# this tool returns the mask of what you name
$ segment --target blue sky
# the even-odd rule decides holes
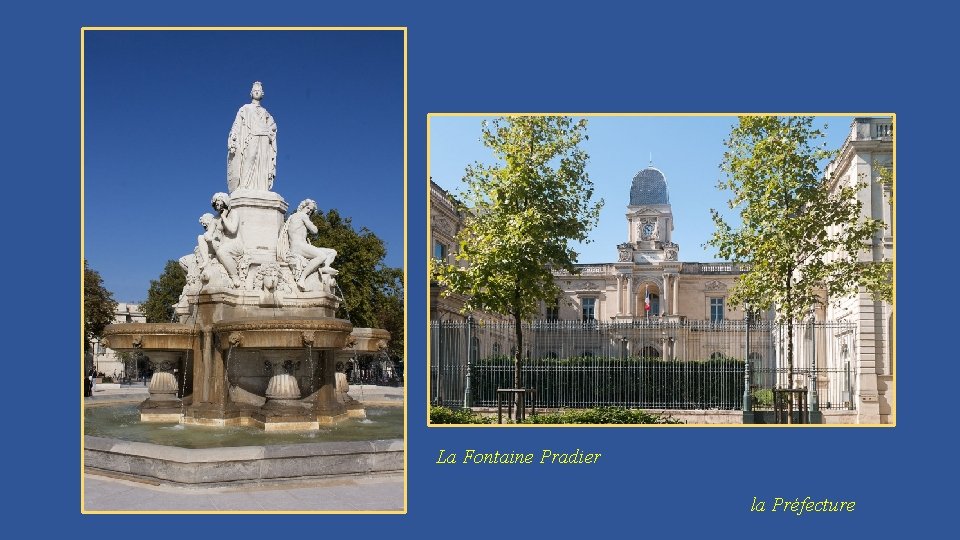
[[[166,262],[191,252],[201,231],[198,216],[209,211],[211,194],[226,190],[226,139],[238,108],[248,101],[252,81],[262,80],[266,97],[262,102],[278,124],[278,166],[274,188],[294,209],[303,198],[314,198],[321,210],[335,209],[352,218],[355,229],[365,225],[387,243],[387,265],[403,267],[403,163],[404,65],[402,31],[86,31],[85,40],[84,253],[92,268],[100,272],[117,301],[144,301],[150,280],[158,278]]]
[[[595,187],[595,198],[605,199],[598,225],[589,236],[592,242],[575,246],[581,263],[613,262],[617,260],[617,244],[627,241],[626,211],[633,176],[652,162],[666,177],[675,223],[673,239],[680,247],[679,260],[689,262],[707,262],[717,260],[714,249],[702,247],[715,229],[708,209],[714,208],[735,219],[735,214],[727,207],[728,193],[715,188],[722,174],[719,168],[725,148],[723,144],[736,120],[736,116],[588,116],[587,133],[590,139],[582,145],[589,155],[587,171]],[[482,116],[431,116],[430,121],[430,175],[435,183],[455,194],[461,185],[465,167],[475,161],[490,163],[493,155],[480,141]],[[827,124],[827,148],[838,149],[849,132],[853,116],[831,116],[817,119],[817,125]]]

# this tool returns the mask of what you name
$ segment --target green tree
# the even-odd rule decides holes
[[[114,319],[117,303],[113,298],[112,293],[104,287],[102,278],[98,272],[89,268],[87,260],[84,258],[84,270],[83,279],[84,301],[83,311],[84,315],[84,335],[85,339],[84,350],[89,349],[91,340],[101,337],[105,326],[112,323]]]
[[[578,145],[587,139],[585,121],[559,116],[513,116],[482,123],[482,141],[494,154],[496,165],[473,164],[467,167],[463,180],[467,188],[463,194],[465,223],[458,235],[458,265],[433,260],[433,277],[444,287],[443,295],[461,294],[468,296],[464,311],[480,310],[504,314],[513,317],[517,345],[514,358],[514,388],[522,388],[522,366],[523,340],[521,322],[537,315],[540,301],[555,301],[560,291],[554,280],[553,270],[576,271],[573,267],[577,254],[569,246],[570,241],[586,241],[588,233],[596,223],[603,201],[592,204],[593,187],[585,168],[589,156]]]
[[[319,210],[313,214],[312,220],[318,229],[317,234],[309,236],[312,245],[335,249],[337,256],[332,266],[340,272],[336,278],[344,299],[336,316],[350,320],[355,327],[373,327],[385,329],[391,333],[389,352],[392,358],[402,358],[404,349],[403,318],[403,270],[386,266],[383,261],[386,256],[386,248],[382,240],[364,226],[358,231],[354,229],[351,219],[342,217],[337,210],[332,209],[325,213]]]
[[[787,361],[791,387],[793,383],[793,323],[804,318],[812,307],[823,302],[823,294],[832,297],[854,294],[864,287],[878,299],[889,300],[891,295],[890,264],[861,256],[869,253],[872,239],[884,226],[882,222],[864,217],[861,203],[855,195],[865,184],[839,184],[831,190],[831,179],[824,177],[820,164],[837,154],[816,144],[824,136],[821,129],[813,127],[813,117],[742,116],[728,138],[721,169],[727,174],[718,187],[732,191],[729,208],[739,209],[740,225],[734,230],[716,210],[711,210],[716,229],[709,243],[718,249],[721,258],[749,264],[750,271],[739,277],[731,292],[730,302],[762,310],[774,307],[788,325]]]
[[[151,280],[146,299],[142,306],[147,322],[155,323],[160,322],[171,322],[174,315],[174,306],[179,300],[180,295],[186,283],[186,273],[176,260],[168,260],[163,271],[157,280]]]

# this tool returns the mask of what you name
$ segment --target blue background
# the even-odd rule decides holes
[[[54,9],[43,4],[26,13],[8,10],[3,34],[5,209],[7,316],[4,459],[7,524],[21,529],[66,536],[123,535],[160,539],[197,533],[246,537],[282,535],[411,535],[444,537],[603,536],[897,537],[951,522],[951,496],[940,496],[940,486],[954,488],[956,447],[947,440],[956,422],[954,330],[953,214],[956,197],[955,126],[949,107],[956,97],[955,19],[915,2],[898,9],[881,2],[851,5],[804,2],[788,9],[768,3],[682,3],[672,7],[597,2],[530,6],[523,2],[439,3],[408,7],[392,2],[288,6],[282,2],[167,2],[132,6],[116,1]],[[81,338],[78,322],[79,230],[79,99],[80,27],[114,25],[214,25],[405,26],[409,27],[408,309],[408,514],[383,516],[275,515],[81,515],[76,370]],[[897,112],[898,318],[898,426],[894,428],[774,429],[426,429],[425,420],[426,113],[449,111],[853,111]],[[605,454],[597,465],[572,467],[437,466],[437,451],[469,448],[516,451],[580,448]],[[747,511],[754,495],[857,500],[855,513],[795,516],[782,513],[751,514]]]

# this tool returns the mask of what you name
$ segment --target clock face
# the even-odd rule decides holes
[[[642,230],[643,232],[644,237],[649,237],[653,235],[654,228],[654,224],[652,223],[645,223]]]

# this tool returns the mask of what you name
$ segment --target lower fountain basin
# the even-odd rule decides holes
[[[85,411],[84,467],[89,471],[174,485],[203,486],[292,481],[333,476],[395,472],[403,470],[403,407],[382,407],[368,409],[369,418],[365,420],[354,419],[318,430],[294,432],[267,432],[254,427],[235,426],[217,427],[140,423],[136,404],[89,406]]]

